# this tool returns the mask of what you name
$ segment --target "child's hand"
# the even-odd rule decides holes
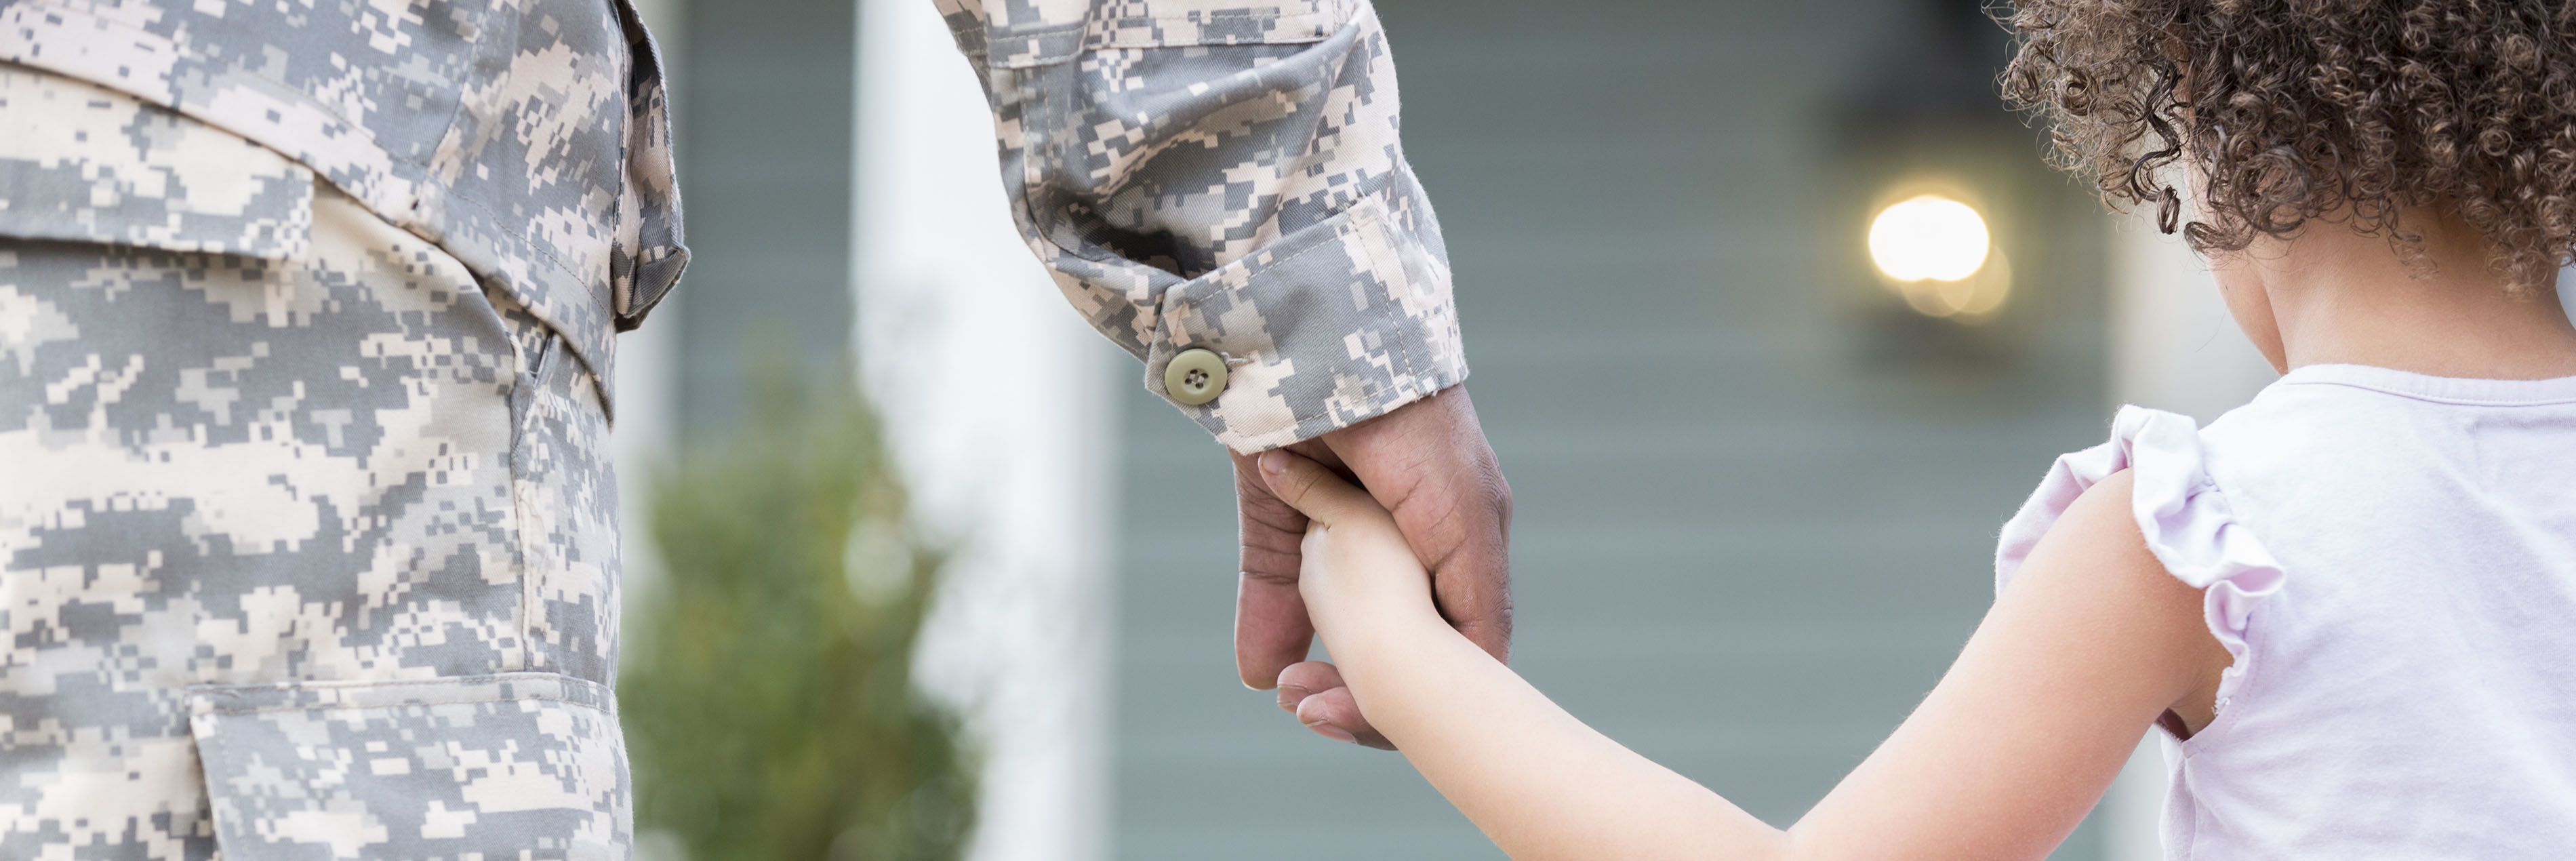
[[[1304,513],[1311,521],[1301,547],[1300,592],[1320,634],[1339,657],[1360,638],[1387,625],[1407,625],[1425,621],[1440,624],[1428,576],[1387,510],[1365,492],[1315,462],[1289,452],[1275,450],[1259,456],[1260,469],[1275,496]]]

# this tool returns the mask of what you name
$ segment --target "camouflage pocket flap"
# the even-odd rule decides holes
[[[281,260],[301,255],[308,241],[312,216],[313,175],[309,169],[241,137],[125,95],[56,75],[0,64],[0,237],[123,244],[174,251],[233,254]]]
[[[323,858],[407,859],[462,858],[624,859],[632,840],[626,764],[608,687],[551,672],[394,682],[324,682],[191,688],[191,729],[198,745],[222,855],[234,861]]]

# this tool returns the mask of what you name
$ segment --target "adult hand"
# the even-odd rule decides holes
[[[1507,549],[1511,494],[1462,383],[1376,418],[1287,448],[1351,477],[1392,513],[1400,531],[1431,576],[1436,604],[1449,624],[1500,660],[1507,660],[1511,627]],[[1320,735],[1383,749],[1394,749],[1367,721],[1331,664],[1304,661],[1314,633],[1296,584],[1307,518],[1271,494],[1253,456],[1235,454],[1242,546],[1235,647],[1242,682],[1257,691],[1278,687],[1280,705]]]

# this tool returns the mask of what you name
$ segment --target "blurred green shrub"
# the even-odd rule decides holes
[[[921,695],[911,674],[915,643],[942,567],[939,555],[918,545],[874,419],[851,385],[804,386],[780,362],[754,373],[749,421],[731,436],[691,444],[655,485],[650,530],[668,571],[660,587],[631,608],[634,637],[621,683],[621,712],[636,775],[638,834],[659,831],[675,837],[695,861],[944,861],[960,857],[974,820],[975,771],[955,710]]]

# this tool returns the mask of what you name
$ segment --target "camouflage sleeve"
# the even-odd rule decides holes
[[[1002,173],[1018,227],[1074,306],[1102,333],[1146,363],[1145,383],[1242,453],[1276,447],[1366,420],[1463,380],[1467,374],[1451,291],[1448,261],[1435,216],[1400,147],[1396,79],[1385,36],[1368,0],[1074,0],[935,0],[983,82],[995,117]],[[1223,358],[1215,399],[1167,389],[1164,373],[1176,356],[1201,348]]]

